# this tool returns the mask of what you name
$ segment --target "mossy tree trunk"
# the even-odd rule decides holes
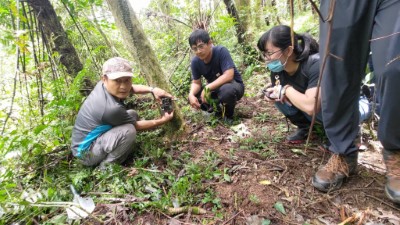
[[[33,10],[45,35],[47,40],[54,44],[54,50],[59,53],[60,57],[60,61],[65,67],[67,71],[71,76],[75,77],[83,68],[83,66],[76,51],[74,47],[69,40],[66,33],[63,28],[58,18],[54,9],[49,0],[27,0],[28,4]]]
[[[235,26],[236,30],[237,37],[239,45],[240,44],[247,44],[245,43],[246,39],[245,38],[246,30],[245,26],[242,22],[239,17],[239,14],[236,8],[233,0],[224,0],[224,2],[226,6],[228,12],[231,17],[235,18],[236,22]]]
[[[133,58],[139,62],[141,73],[143,73],[149,85],[158,87],[170,92],[169,85],[160,65],[147,37],[146,37],[142,27],[131,6],[127,0],[106,0],[109,6],[117,26],[121,32],[126,46],[130,53],[132,54]],[[174,119],[169,123],[165,124],[170,132],[179,129],[183,123],[183,120],[179,110],[175,105]]]

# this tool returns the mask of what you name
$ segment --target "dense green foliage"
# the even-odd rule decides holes
[[[71,155],[69,146],[74,119],[84,98],[83,94],[98,81],[102,63],[107,59],[117,55],[136,61],[125,48],[106,5],[101,0],[53,1],[53,5],[68,36],[78,53],[84,68],[75,79],[68,75],[59,61],[59,56],[43,39],[34,16],[30,15],[27,3],[13,0],[0,2],[0,61],[2,78],[0,82],[0,124],[2,132],[0,139],[0,221],[5,223],[41,221],[48,224],[66,222],[65,208],[50,202],[63,202],[73,200],[68,187],[71,183],[81,192],[113,193],[117,196],[129,194],[142,200],[128,205],[140,211],[150,207],[161,209],[176,204],[183,206],[204,203],[212,203],[216,212],[222,206],[212,190],[202,185],[203,181],[229,182],[229,176],[215,165],[220,161],[211,148],[205,156],[194,161],[192,155],[179,151],[180,143],[172,142],[166,147],[163,141],[161,130],[141,133],[138,138],[138,150],[132,167],[111,166],[105,171],[82,167]],[[246,81],[254,72],[264,72],[264,65],[259,59],[255,46],[258,38],[267,28],[281,22],[289,25],[288,1],[262,1],[267,5],[262,6],[259,0],[250,1],[250,5],[239,6],[239,12],[247,24],[248,46],[238,46],[234,27],[235,21],[227,13],[223,1],[194,1],[152,0],[148,10],[139,13],[145,31],[170,82],[171,88],[182,103],[183,109],[195,121],[200,119],[190,113],[185,101],[190,82],[190,60],[192,56],[187,39],[194,24],[205,21],[215,44],[227,46]],[[305,1],[300,1],[304,10],[296,9],[296,31],[317,34],[317,19]],[[145,119],[157,116],[154,111],[143,110],[148,108],[157,109],[152,102],[144,100],[136,105]],[[145,83],[139,70],[135,69],[135,83]],[[248,143],[249,148],[255,148],[256,144]],[[103,201],[100,194],[96,201]],[[180,153],[173,157],[174,150]]]

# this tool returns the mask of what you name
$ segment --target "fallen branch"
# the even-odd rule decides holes
[[[278,179],[276,183],[280,183],[281,178],[287,173],[287,166],[285,169]]]
[[[368,208],[366,211],[353,214],[351,217],[349,217],[342,222],[337,225],[344,225],[349,223],[358,221],[357,225],[358,224],[363,224],[363,222],[368,214],[370,214],[370,210]]]
[[[106,197],[102,197],[98,199],[101,200],[114,202],[129,203],[141,202],[141,199],[134,198],[128,199],[130,198],[125,199],[127,198],[118,198]]]
[[[182,213],[186,213],[190,211],[192,213],[197,215],[206,214],[207,212],[206,210],[199,207],[193,206],[183,206],[185,207],[180,207],[174,208],[170,207],[166,207],[166,210],[167,214],[172,215],[174,215]]]
[[[235,218],[244,211],[242,210],[240,211],[233,216],[229,219],[221,224],[222,225],[228,224],[229,222]]]
[[[342,222],[337,225],[344,225],[348,223],[356,221],[356,217],[357,218],[355,214],[354,214],[350,217],[349,217]]]
[[[256,158],[252,158],[253,160],[261,162],[259,163],[262,164],[266,164],[271,166],[275,168],[271,169],[268,170],[274,170],[283,171],[286,169],[284,168],[283,167],[272,163],[268,161],[262,160]],[[276,169],[277,168],[279,169]]]
[[[400,209],[397,207],[391,204],[389,204],[382,200],[374,196],[373,196],[366,194],[365,196],[373,199],[387,206],[389,206],[389,207],[398,211],[400,211]]]

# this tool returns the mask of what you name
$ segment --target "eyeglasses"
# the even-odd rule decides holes
[[[269,59],[270,59],[272,55],[280,51],[282,51],[282,49],[279,49],[279,50],[272,52],[270,52],[266,51],[268,52],[263,52],[262,54],[264,58]]]
[[[201,44],[200,44],[196,46],[191,48],[192,51],[195,52],[199,51],[200,49],[200,51],[204,49],[204,47],[208,44],[203,43]]]

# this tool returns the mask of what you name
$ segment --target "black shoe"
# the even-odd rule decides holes
[[[305,127],[303,128],[299,128],[294,132],[286,137],[286,139],[289,143],[294,144],[299,144],[303,142],[307,138],[309,130],[309,127]]]
[[[345,178],[354,173],[356,169],[357,165],[358,157],[358,151],[345,156],[333,154],[325,165],[318,169],[318,170],[314,175],[312,181],[313,186],[319,190],[323,192],[327,192],[332,190],[336,190],[340,188]]]

